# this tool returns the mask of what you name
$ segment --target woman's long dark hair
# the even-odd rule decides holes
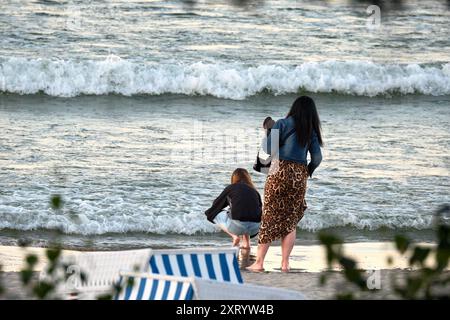
[[[307,96],[301,96],[295,100],[287,116],[287,117],[292,116],[295,122],[295,126],[296,130],[297,138],[301,146],[307,146],[310,142],[312,138],[313,129],[316,132],[320,146],[324,145],[323,144],[321,132],[321,125],[319,116],[313,99]]]

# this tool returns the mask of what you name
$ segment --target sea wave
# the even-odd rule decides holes
[[[85,235],[99,235],[111,233],[119,233],[123,234],[138,232],[156,234],[178,234],[183,235],[206,234],[214,233],[220,231],[215,226],[206,220],[203,214],[188,213],[175,215],[158,215],[147,212],[139,214],[137,210],[129,214],[118,214],[103,212],[91,212],[87,210],[81,214],[68,213],[56,215],[52,212],[41,211],[37,214],[30,214],[19,208],[13,210],[3,211],[4,207],[0,205],[0,229],[27,230],[58,230],[64,234]],[[409,229],[424,230],[432,228],[433,215],[423,215],[419,216],[411,214],[369,215],[362,216],[354,213],[340,214],[310,212],[299,224],[298,229],[313,232],[330,228],[344,227],[362,230],[375,230],[387,228],[395,230],[400,229]]]
[[[208,63],[201,62],[193,63],[170,62],[165,63],[135,62],[112,56],[104,60],[66,60],[30,59],[19,57],[0,58],[0,92],[6,93],[27,94],[44,93],[48,95],[60,97],[72,97],[80,95],[97,95],[118,94],[127,96],[144,94],[151,95],[174,94],[197,95],[207,95],[221,98],[241,100],[265,92],[277,95],[296,93],[303,91],[314,93],[333,93],[366,96],[401,94],[446,95],[450,94],[450,63],[431,66],[415,64],[380,64],[368,61],[338,61],[306,62],[296,66],[272,65],[247,66],[242,64]]]

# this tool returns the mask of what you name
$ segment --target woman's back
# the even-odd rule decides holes
[[[310,152],[311,158],[310,166],[312,170],[311,173],[320,164],[322,157],[318,136],[314,129],[310,139],[306,145],[301,145],[301,144],[295,131],[295,122],[293,117],[289,115],[289,117],[278,120],[273,127],[267,141],[267,145],[265,150],[267,153],[271,153],[272,140],[278,136],[280,141],[281,141],[279,149],[279,158],[283,160],[293,161],[299,163],[307,165],[307,153]]]
[[[205,213],[209,221],[213,221],[217,214],[226,207],[230,205],[230,214],[232,219],[242,221],[260,222],[262,210],[262,203],[259,191],[243,182],[239,182],[228,185],[214,202],[212,206]]]
[[[255,189],[242,182],[230,185],[231,187],[229,195],[231,204],[231,215],[232,219],[243,221],[247,221],[260,222],[261,218],[262,208],[262,203],[261,198],[259,192]]]

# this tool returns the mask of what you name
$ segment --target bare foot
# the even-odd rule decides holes
[[[264,271],[264,267],[263,269],[262,265],[255,263],[253,263],[253,264],[247,267],[246,268],[247,271],[256,272],[262,272]]]
[[[239,236],[234,236],[232,237],[233,239],[232,244],[234,247],[239,246],[240,238]]]
[[[287,266],[282,266],[281,269],[282,272],[290,272],[290,268],[288,264]]]

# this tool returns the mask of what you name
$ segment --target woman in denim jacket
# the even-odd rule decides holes
[[[323,143],[321,134],[320,121],[313,98],[302,96],[294,102],[286,118],[278,120],[273,127],[267,141],[264,151],[272,156],[272,162],[266,182],[264,193],[263,215],[259,232],[258,249],[256,262],[246,269],[253,271],[262,271],[265,256],[270,245],[274,240],[281,239],[282,253],[281,271],[289,271],[289,257],[295,243],[297,225],[302,218],[306,207],[305,197],[308,176],[311,177],[314,171],[319,165],[322,160],[321,147]],[[308,151],[312,160],[307,164],[307,157]],[[279,148],[279,141],[283,142]]]

